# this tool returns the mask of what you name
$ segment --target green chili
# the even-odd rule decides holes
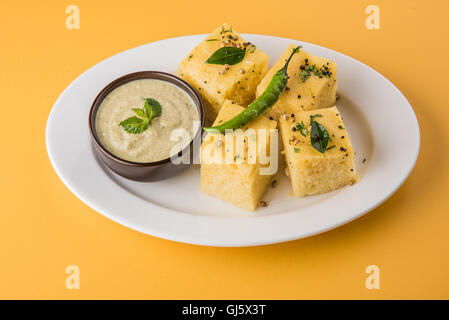
[[[287,71],[288,65],[293,55],[298,52],[301,47],[297,46],[292,52],[285,64],[273,77],[264,92],[243,111],[231,119],[218,126],[212,127],[205,127],[204,130],[208,132],[213,132],[218,131],[223,134],[228,129],[235,129],[240,128],[255,119],[264,114],[269,108],[273,106],[285,90],[288,78]]]

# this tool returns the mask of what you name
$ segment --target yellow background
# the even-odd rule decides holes
[[[67,1],[1,1],[0,5],[1,64],[0,77],[2,119],[1,124],[0,193],[1,201],[0,244],[0,298],[238,298],[296,299],[301,298],[449,298],[449,205],[448,128],[449,108],[447,96],[449,71],[449,0],[302,1],[298,0],[274,1],[142,1],[79,0]],[[421,128],[421,151],[415,169],[400,190],[377,209],[350,224],[318,236],[282,244],[249,248],[212,248],[175,243],[135,232],[105,218],[88,207],[69,192],[52,169],[45,147],[45,125],[52,105],[64,88],[81,73],[105,58],[129,48],[165,38],[209,32],[225,20],[240,32],[281,36],[319,44],[351,56],[373,67],[392,81],[406,96],[416,112]],[[379,265],[381,273],[381,290],[365,289],[365,267],[371,264]],[[68,30],[65,26],[65,7],[70,4],[79,5],[81,17],[81,30]],[[380,30],[370,31],[365,28],[365,9],[370,3],[380,6]],[[65,268],[72,263],[81,268],[81,290],[67,290]]]

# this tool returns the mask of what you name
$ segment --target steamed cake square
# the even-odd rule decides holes
[[[337,67],[335,63],[327,59],[309,54],[301,48],[298,53],[293,56],[287,71],[289,76],[286,90],[279,99],[267,113],[266,115],[276,120],[283,114],[289,114],[298,112],[330,107],[334,105],[336,100],[337,80]],[[283,53],[274,65],[265,76],[257,87],[256,96],[260,96],[266,88],[276,72],[283,67],[288,57],[296,46],[291,44]],[[315,67],[316,72],[305,72],[309,69]],[[306,79],[302,78],[305,73],[311,75]]]
[[[267,65],[269,58],[266,54],[259,49],[245,41],[231,26],[225,23],[212,32],[209,36],[190,52],[181,63],[178,70],[178,76],[190,84],[200,95],[205,106],[206,116],[206,123],[209,124],[214,121],[225,100],[229,99],[245,107],[254,100],[256,88],[268,70]],[[214,52],[224,46],[233,46],[233,45],[247,48],[244,59],[240,62],[234,65],[229,66],[227,71],[223,65],[207,64],[206,61]]]
[[[294,195],[300,197],[328,192],[337,189],[346,185],[350,185],[358,181],[359,177],[356,171],[355,164],[355,154],[350,139],[338,110],[335,106],[330,108],[295,113],[293,117],[290,115],[285,115],[280,118],[279,122],[287,169]],[[310,138],[310,115],[321,115],[321,117],[316,117],[315,121],[319,123],[325,127],[329,134],[330,140],[326,151],[322,153],[317,150],[312,146]],[[305,137],[296,129],[298,124],[303,123],[308,132]]]
[[[236,206],[249,211],[254,211],[258,206],[262,196],[271,182],[273,174],[261,174],[261,169],[266,168],[270,164],[262,164],[257,153],[255,160],[252,155],[248,150],[248,145],[250,140],[256,143],[259,137],[251,133],[257,133],[257,129],[266,130],[267,137],[265,147],[267,156],[270,151],[269,145],[270,141],[269,129],[276,129],[277,123],[263,116],[245,125],[244,129],[233,136],[226,137],[222,134],[208,134],[201,147],[201,175],[200,190],[205,193],[219,198]],[[215,121],[214,126],[230,119],[241,112],[244,108],[229,100],[226,100]],[[237,139],[242,139],[244,142],[244,151],[241,155],[236,147]],[[214,163],[210,160],[214,154],[222,154],[223,163]],[[233,138],[232,146],[228,145],[226,138]],[[231,163],[225,163],[225,156],[232,160]]]

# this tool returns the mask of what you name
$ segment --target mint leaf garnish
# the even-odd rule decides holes
[[[120,126],[129,133],[136,134],[142,133],[143,132],[148,128],[149,122],[147,118],[143,119],[133,116],[121,122],[120,121]]]
[[[145,116],[145,111],[142,109],[134,108],[132,109],[139,117],[144,118]]]
[[[161,116],[162,108],[159,102],[156,100],[152,98],[146,98],[144,101],[144,108],[146,117],[148,117],[150,122],[153,118]]]
[[[148,127],[153,118],[161,116],[162,108],[158,101],[152,98],[146,98],[144,101],[144,109],[132,108],[132,110],[139,117],[133,116],[122,121],[119,124],[123,129],[129,133],[134,134],[138,134],[144,132]]]

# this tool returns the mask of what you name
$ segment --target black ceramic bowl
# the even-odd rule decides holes
[[[132,180],[141,181],[158,181],[173,176],[190,164],[175,164],[172,161],[180,158],[184,153],[189,151],[192,158],[193,153],[193,148],[194,142],[201,143],[197,140],[201,138],[202,128],[204,124],[204,118],[205,118],[203,105],[201,99],[191,86],[181,79],[173,75],[167,73],[156,71],[142,71],[125,75],[108,84],[97,96],[93,102],[89,114],[89,129],[94,149],[100,158],[111,170],[124,177]],[[142,79],[155,79],[165,81],[175,85],[189,95],[192,99],[198,111],[201,123],[201,127],[195,134],[189,145],[174,156],[158,161],[146,163],[138,163],[122,159],[109,152],[101,143],[97,135],[96,126],[96,117],[98,109],[105,97],[114,89],[128,82]]]

